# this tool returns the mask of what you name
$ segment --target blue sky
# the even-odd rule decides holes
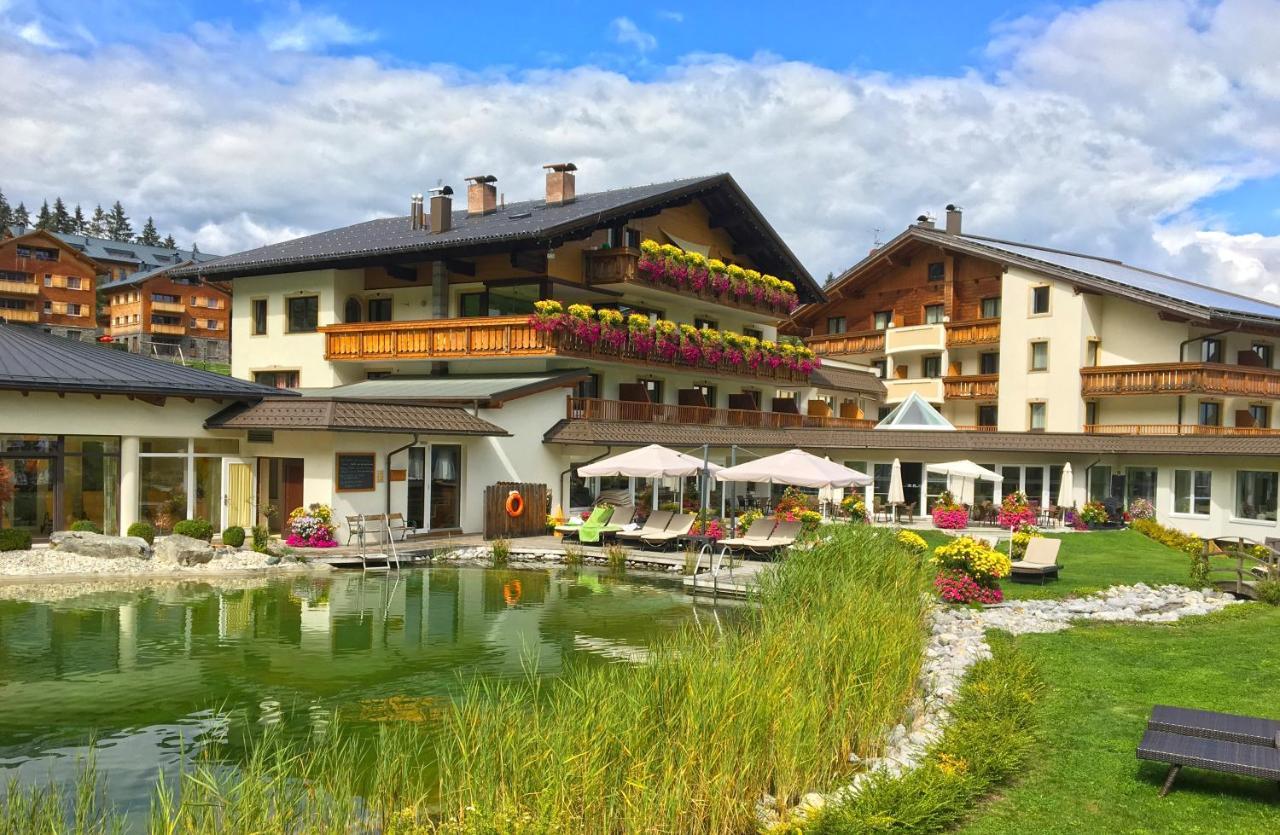
[[[542,162],[574,159],[583,191],[729,169],[818,276],[854,261],[876,235],[893,235],[918,214],[958,201],[974,231],[1093,251],[1280,300],[1280,50],[1280,0],[1095,0],[1091,2],[827,3],[376,2],[285,0],[0,0],[0,77],[43,101],[38,111],[0,98],[0,189],[30,206],[57,193],[86,204],[117,199],[208,251],[228,251],[404,210],[405,195],[482,170],[494,172],[510,200],[535,194]]]

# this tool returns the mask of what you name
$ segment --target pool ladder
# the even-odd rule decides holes
[[[382,518],[378,532],[378,539],[379,553],[369,554],[367,550],[367,544],[368,522],[364,514],[359,514],[360,536],[360,553],[363,570],[389,570],[394,559],[396,571],[401,570],[401,562],[395,544],[394,538],[391,533],[385,517]],[[382,565],[369,565],[370,557]],[[389,547],[390,557],[386,552]]]

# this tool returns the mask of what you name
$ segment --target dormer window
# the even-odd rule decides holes
[[[944,262],[930,262],[927,267],[927,280],[931,282],[942,281],[945,279],[946,270]]]

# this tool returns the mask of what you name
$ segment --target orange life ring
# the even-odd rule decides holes
[[[506,513],[511,517],[515,518],[521,516],[525,508],[525,503],[523,498],[518,491],[511,491],[506,499],[505,508]]]
[[[505,603],[509,606],[513,606],[519,603],[522,595],[522,583],[518,580],[511,580],[503,586],[502,591]]]

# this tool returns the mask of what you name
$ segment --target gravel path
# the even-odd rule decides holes
[[[313,570],[314,565],[287,561],[271,564],[272,557],[251,551],[218,551],[210,562],[201,565],[185,566],[148,559],[126,558],[104,559],[46,549],[0,553],[0,582],[53,579],[136,576],[177,578],[218,576],[236,572],[279,573]]]

